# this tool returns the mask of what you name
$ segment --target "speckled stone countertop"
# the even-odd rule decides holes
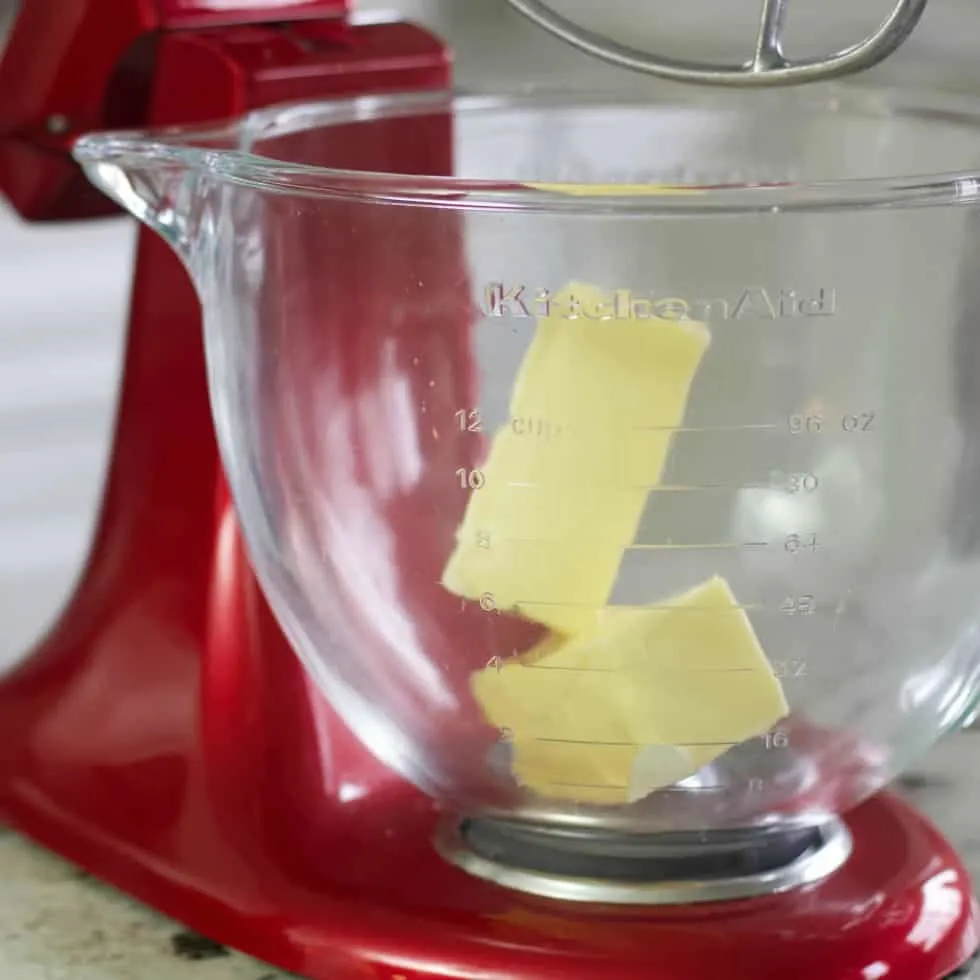
[[[0,979],[5,980],[283,980],[287,975],[216,944],[139,905],[13,833],[0,829]]]
[[[0,831],[0,979],[5,980],[283,980],[287,975],[186,931],[183,927],[140,906],[10,832]],[[958,848],[975,878],[980,883],[980,730],[971,730],[947,739],[902,780],[903,790],[944,830]]]

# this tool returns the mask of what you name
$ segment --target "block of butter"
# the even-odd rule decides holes
[[[441,584],[455,594],[472,599],[489,595],[497,609],[515,611],[564,634],[594,628],[596,613],[609,599],[625,549],[633,542],[651,489],[661,482],[674,430],[683,420],[692,381],[711,340],[704,324],[637,316],[618,306],[613,296],[592,286],[572,283],[555,296],[548,315],[541,318],[512,390],[509,422],[496,433],[482,468],[482,488],[473,491]]]
[[[746,614],[724,579],[718,577],[660,604],[644,608],[606,609],[599,615],[597,631],[562,640],[553,636],[523,657],[489,667],[473,676],[470,687],[489,724],[507,730],[512,746],[514,775],[524,786],[545,796],[581,802],[612,804],[632,802],[694,774],[734,746],[768,731],[789,712],[785,697]]]

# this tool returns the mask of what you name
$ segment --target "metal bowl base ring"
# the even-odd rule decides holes
[[[820,825],[794,829],[784,834],[698,835],[650,835],[641,839],[623,835],[569,834],[492,820],[456,820],[443,822],[434,843],[445,860],[476,877],[527,894],[566,901],[624,905],[680,905],[734,900],[784,892],[828,878],[845,863],[852,851],[852,836],[844,823],[836,818]]]

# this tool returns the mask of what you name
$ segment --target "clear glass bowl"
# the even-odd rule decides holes
[[[664,101],[601,94],[399,95],[284,107],[209,130],[88,136],[75,151],[94,181],[172,241],[194,277],[204,306],[211,392],[221,452],[258,577],[298,654],[346,721],[381,759],[454,809],[570,825],[645,831],[705,831],[815,820],[850,807],[875,791],[972,707],[977,692],[980,597],[980,132],[977,106],[845,88],[774,93],[682,93]]]

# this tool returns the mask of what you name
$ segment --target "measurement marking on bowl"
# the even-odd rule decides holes
[[[527,664],[517,664],[523,669],[532,670],[553,671],[577,673],[597,673],[608,674],[622,672],[621,668],[572,667],[568,666],[551,666],[529,663]],[[757,672],[755,668],[749,667],[720,668],[710,667],[695,667],[689,668],[675,667],[668,672],[677,674],[690,673],[719,674],[750,673]]]
[[[628,791],[630,787],[613,784],[586,784],[582,783],[550,780],[548,784],[549,786],[579,789],[604,790],[622,792]],[[725,793],[730,788],[723,786],[693,786],[689,787],[677,786],[662,787],[661,792],[668,792],[685,794],[696,793]]]
[[[726,605],[722,607],[696,606],[673,603],[616,603],[600,605],[590,602],[527,599],[519,598],[512,601],[512,607],[539,607],[557,609],[581,609],[595,612],[620,611],[642,613],[660,610],[713,615],[726,615],[734,611],[761,613],[784,616],[799,616],[838,615],[838,609],[825,600],[818,601],[812,594],[789,595],[778,604],[762,602]],[[485,613],[498,613],[500,610],[492,593],[486,592],[479,598],[480,605]],[[461,609],[465,611],[469,606],[471,600],[460,598]],[[435,581],[435,586],[444,588],[442,581]]]
[[[634,431],[643,431],[677,433],[729,432],[748,431],[773,431],[784,427],[777,423],[759,423],[757,424],[730,424],[690,426],[638,425],[633,427]]]
[[[729,741],[708,741],[686,742],[656,743],[645,743],[612,741],[582,740],[562,738],[536,737],[534,741],[550,744],[563,744],[606,747],[625,747],[632,748],[637,747],[662,748],[714,747],[712,748],[724,747],[731,748],[741,743]]]
[[[750,541],[746,542],[690,543],[686,544],[666,543],[634,544],[624,546],[623,550],[627,552],[634,551],[710,551],[733,550],[757,550],[767,548],[773,543],[766,541]],[[497,539],[499,544],[509,545],[561,545],[565,539],[556,538],[516,537],[504,537]],[[588,539],[583,537],[582,544],[587,543]]]
[[[566,485],[561,479],[549,482],[533,481],[515,481],[511,480],[503,485],[509,488],[526,489],[559,490]],[[581,488],[589,487],[590,489],[625,493],[638,488],[627,485],[601,484],[585,483],[578,480],[577,485]]]
[[[634,544],[627,547],[625,551],[701,551],[759,549],[769,547],[771,542],[763,541],[745,542],[692,543],[688,544],[662,543],[640,544]]]
[[[658,792],[666,792],[686,794],[695,793],[723,793],[728,792],[729,788],[724,786],[693,786],[689,787],[677,786],[664,787]]]
[[[716,614],[725,613],[735,610],[756,611],[766,608],[763,603],[731,605],[720,608],[674,604],[660,604],[656,603],[642,604],[617,604],[598,606],[592,603],[532,600],[517,599],[514,604],[518,606],[533,606],[555,608],[572,608],[589,609],[596,612],[600,612],[608,610],[617,610],[643,612],[657,610],[669,610],[689,612]]]
[[[586,784],[573,782],[555,781],[548,781],[547,784],[551,786],[578,789],[605,790],[611,792],[625,792],[629,791],[629,787],[624,785],[602,784]]]
[[[683,485],[642,484],[630,489],[639,489],[648,490],[653,493],[690,493],[710,491],[773,490],[780,489],[769,483],[707,483],[703,484]]]
[[[775,490],[782,489],[771,483],[707,483],[684,485],[644,484],[618,485],[586,484],[592,489],[624,493],[636,490],[646,490],[656,493],[689,493],[710,491]],[[528,489],[554,489],[562,486],[560,481],[549,483],[529,481],[507,481],[505,485],[509,488]]]

